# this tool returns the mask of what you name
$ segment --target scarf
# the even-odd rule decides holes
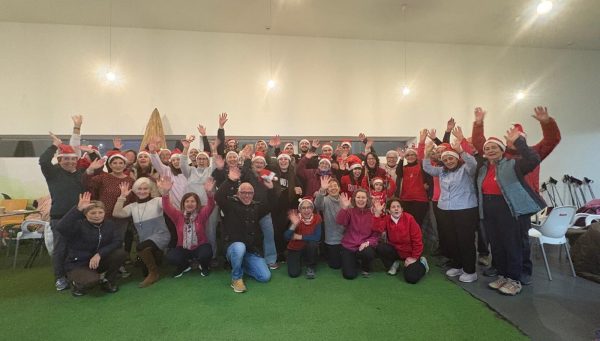
[[[192,247],[198,244],[197,233],[196,235],[195,224],[197,213],[195,210],[194,212],[188,213],[186,211],[185,216],[183,230],[183,240],[182,245],[184,249],[191,250]]]
[[[314,214],[315,213],[311,212],[310,216],[307,218],[302,217],[302,214],[301,216],[301,220],[304,224],[309,225],[313,222]]]

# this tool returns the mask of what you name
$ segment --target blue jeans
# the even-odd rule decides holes
[[[277,259],[277,254],[274,237],[274,229],[271,215],[270,213],[260,219],[259,223],[263,234],[263,247],[265,258],[267,264],[271,264],[276,263]]]
[[[245,244],[241,242],[233,242],[227,249],[226,256],[232,267],[232,279],[235,280],[242,278],[245,273],[259,282],[267,282],[271,279],[271,274],[264,258],[252,253],[247,253]]]

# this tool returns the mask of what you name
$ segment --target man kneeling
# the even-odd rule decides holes
[[[228,177],[220,186],[215,196],[216,202],[223,212],[223,238],[226,249],[226,256],[232,267],[232,282],[231,286],[236,293],[241,293],[247,291],[243,279],[244,273],[260,282],[266,282],[270,280],[271,274],[263,255],[263,235],[258,221],[270,212],[270,203],[277,202],[273,189],[273,184],[269,179],[263,182],[268,189],[269,202],[258,202],[253,200],[254,194],[254,189],[250,183],[244,182],[236,190],[241,174],[239,168],[230,168]]]
[[[90,201],[91,194],[87,192],[80,196],[78,205],[70,210],[59,222],[55,229],[66,239],[67,249],[67,257],[65,267],[67,271],[67,276],[72,285],[72,296],[83,296],[87,290],[100,283],[104,291],[111,293],[118,291],[116,280],[119,268],[128,256],[121,248],[123,241],[122,235],[117,226],[110,220],[105,220],[105,208],[103,203],[99,201]],[[104,279],[101,281],[101,273],[105,273]]]

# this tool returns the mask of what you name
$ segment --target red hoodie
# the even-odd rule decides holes
[[[381,232],[387,232],[388,244],[392,245],[401,259],[405,259],[411,257],[418,260],[421,256],[423,249],[422,234],[419,226],[413,216],[403,211],[396,224],[392,219],[391,215],[388,215],[380,217],[374,217],[374,230]]]

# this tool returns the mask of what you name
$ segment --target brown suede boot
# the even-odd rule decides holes
[[[138,256],[142,259],[148,270],[148,274],[144,280],[137,285],[142,289],[149,286],[158,281],[159,277],[158,267],[154,256],[151,248],[146,248],[139,252],[138,251]]]

